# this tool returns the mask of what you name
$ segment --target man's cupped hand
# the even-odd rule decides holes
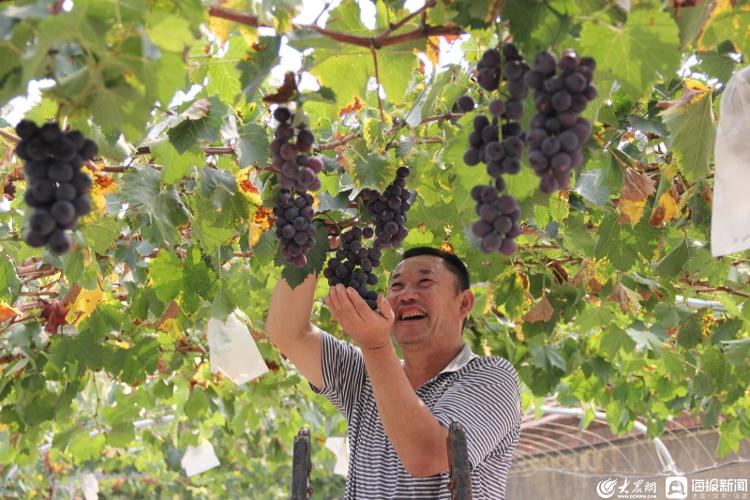
[[[354,289],[340,284],[330,288],[328,296],[325,301],[334,318],[348,335],[363,349],[378,349],[390,344],[390,331],[395,319],[395,315],[389,304],[382,295],[378,294],[377,299],[378,311],[373,311]]]

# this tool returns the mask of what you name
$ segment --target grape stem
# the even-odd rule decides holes
[[[360,137],[360,133],[350,133],[350,134],[335,140],[322,144],[318,145],[314,150],[316,152],[335,149],[339,147],[344,145],[349,142]]]

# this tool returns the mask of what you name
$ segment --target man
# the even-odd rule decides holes
[[[372,311],[355,290],[338,285],[332,287],[325,302],[346,334],[354,340],[358,347],[337,339],[309,323],[316,281],[312,276],[293,291],[284,280],[279,280],[272,297],[266,328],[267,335],[310,382],[312,389],[328,398],[347,418],[351,457],[344,498],[361,500],[450,498],[446,440],[450,422],[459,421],[466,430],[474,499],[504,499],[505,483],[520,430],[520,400],[517,374],[511,364],[501,357],[478,357],[462,340],[463,324],[474,303],[466,268],[457,256],[431,248],[420,247],[407,250],[391,276],[387,297],[377,296],[378,311]],[[391,342],[391,336],[400,345],[404,359],[401,363]]]

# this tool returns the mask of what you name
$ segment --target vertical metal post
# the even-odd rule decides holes
[[[466,435],[464,430],[461,424],[457,422],[452,422],[449,428],[449,434],[447,440],[447,445],[449,462],[450,484],[451,496],[452,500],[472,500],[471,479],[471,470],[468,454]]]
[[[298,433],[294,441],[293,458],[292,483],[292,500],[310,500],[312,493],[310,482],[311,464],[311,450],[309,429],[303,426]]]

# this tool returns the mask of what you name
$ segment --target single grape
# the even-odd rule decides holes
[[[460,109],[464,112],[468,112],[474,109],[475,103],[473,99],[470,96],[464,95],[457,100]]]

